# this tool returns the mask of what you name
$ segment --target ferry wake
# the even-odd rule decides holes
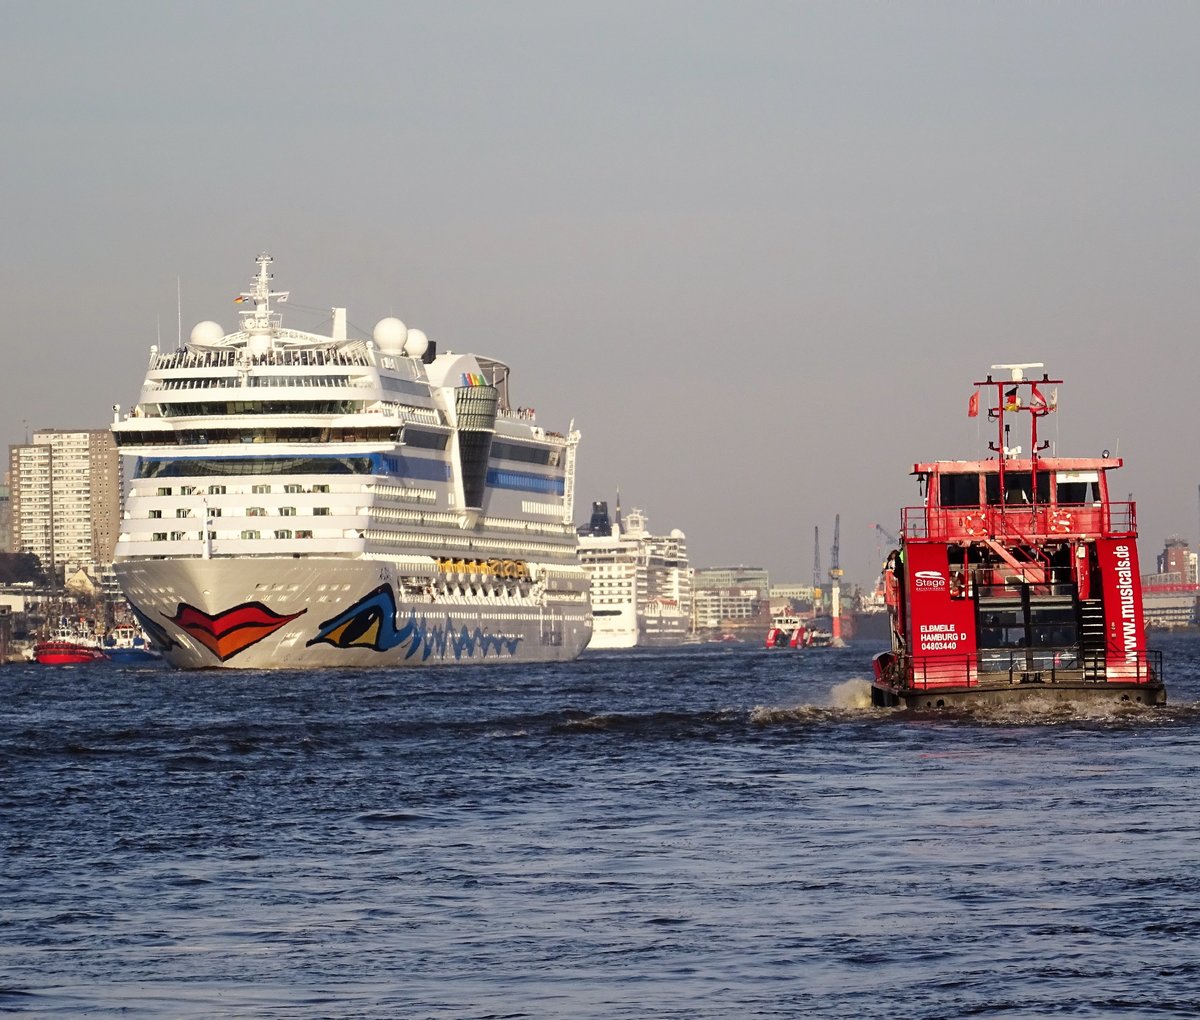
[[[933,709],[1037,699],[1055,702],[1165,703],[1160,654],[1146,649],[1137,552],[1135,504],[1110,500],[1108,474],[1123,464],[1120,458],[1041,457],[1049,444],[1038,440],[1038,421],[1057,410],[1057,379],[1026,379],[1025,370],[1044,368],[1041,364],[991,366],[1012,376],[1007,380],[988,375],[969,400],[968,415],[978,416],[981,394],[996,403],[985,410],[997,429],[993,458],[976,461],[938,461],[913,465],[924,495],[923,506],[904,508],[899,546],[887,559],[885,585],[893,647],[875,657],[872,701],[875,706]],[[1012,419],[1026,421],[1030,445],[1027,456],[1013,442]]]
[[[140,622],[171,664],[178,667],[302,668],[574,659],[588,642],[592,629],[588,578],[580,566],[572,517],[578,431],[547,432],[531,409],[511,407],[508,365],[480,355],[437,352],[435,342],[391,316],[379,320],[369,340],[348,337],[346,309],[334,308],[329,336],[285,328],[272,303],[286,302],[289,294],[272,290],[271,256],[261,254],[251,290],[239,294],[240,328],[230,334],[214,321],[200,322],[177,351],[152,351],[137,406],[112,426],[126,468],[125,512],[116,552],[116,574]]]

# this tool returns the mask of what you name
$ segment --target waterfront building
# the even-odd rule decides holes
[[[1190,551],[1187,540],[1176,535],[1166,539],[1164,550],[1157,558],[1158,574],[1178,574],[1182,584],[1197,584],[1197,554]]]
[[[1197,554],[1190,551],[1186,540],[1175,535],[1166,540],[1164,550],[1157,558],[1158,573],[1142,576],[1142,598],[1144,618],[1147,626],[1166,629],[1171,629],[1196,626],[1197,620],[1197,602],[1200,595],[1197,573]]]
[[[694,624],[696,632],[764,632],[770,621],[770,586],[768,570],[757,567],[738,566],[696,569],[693,582]]]
[[[9,477],[7,472],[4,477],[4,481],[0,486],[0,552],[8,552],[12,551],[11,498],[10,493]]]
[[[120,521],[120,461],[109,429],[82,430],[44,429],[35,431],[30,442],[11,446],[9,465],[10,487],[11,551],[36,554],[45,570],[61,581],[65,575],[83,569],[94,573],[112,562]]]
[[[820,602],[822,596],[820,588],[815,589],[810,585],[794,583],[777,583],[770,586],[769,593],[772,606],[778,608],[797,608],[805,604],[811,606]]]

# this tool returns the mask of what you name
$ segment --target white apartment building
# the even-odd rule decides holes
[[[108,429],[82,430],[43,429],[35,432],[30,443],[10,446],[10,503],[12,551],[35,553],[48,573],[52,568],[58,579],[81,568],[93,573],[111,564],[120,520],[120,465],[112,434]]]

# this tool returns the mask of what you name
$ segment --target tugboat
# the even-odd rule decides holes
[[[875,656],[872,705],[916,710],[960,708],[1038,699],[1054,702],[1165,704],[1160,652],[1146,650],[1137,552],[1135,504],[1110,500],[1107,474],[1122,465],[1121,458],[1070,458],[1040,455],[1050,444],[1038,440],[1038,421],[1057,410],[1058,379],[1025,377],[1028,370],[1043,370],[1043,364],[992,365],[1012,377],[976,382],[967,415],[978,416],[981,395],[994,404],[985,411],[998,430],[988,460],[920,462],[912,467],[924,494],[923,506],[903,508],[899,548],[890,554],[883,572],[893,648]],[[1012,423],[1027,419],[1030,452],[1013,445]]]
[[[68,665],[85,664],[104,660],[108,658],[94,638],[84,633],[66,628],[61,628],[36,643],[33,650],[33,658],[37,663],[47,665]]]
[[[156,663],[162,660],[161,654],[138,628],[128,625],[121,625],[110,631],[105,637],[103,644],[104,655],[113,662],[125,664],[137,664]]]

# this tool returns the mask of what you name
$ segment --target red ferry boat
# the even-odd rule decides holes
[[[979,381],[967,407],[969,416],[979,415],[981,397],[995,404],[985,411],[998,430],[992,458],[976,461],[937,461],[913,465],[924,495],[924,506],[903,508],[900,547],[889,555],[884,577],[893,648],[874,657],[873,705],[932,710],[1037,698],[1059,702],[1124,702],[1148,705],[1165,704],[1160,653],[1146,650],[1137,550],[1135,504],[1110,500],[1107,474],[1122,465],[1121,458],[1069,458],[1040,455],[1050,444],[1038,440],[1038,421],[1056,410],[1058,379],[1026,379],[1025,372],[1043,365],[994,365],[1012,378]],[[1011,444],[1012,420],[1027,419],[1030,446],[1027,456]]]
[[[108,657],[94,640],[68,631],[60,631],[36,643],[33,652],[35,662],[47,665],[74,665],[107,660]]]

